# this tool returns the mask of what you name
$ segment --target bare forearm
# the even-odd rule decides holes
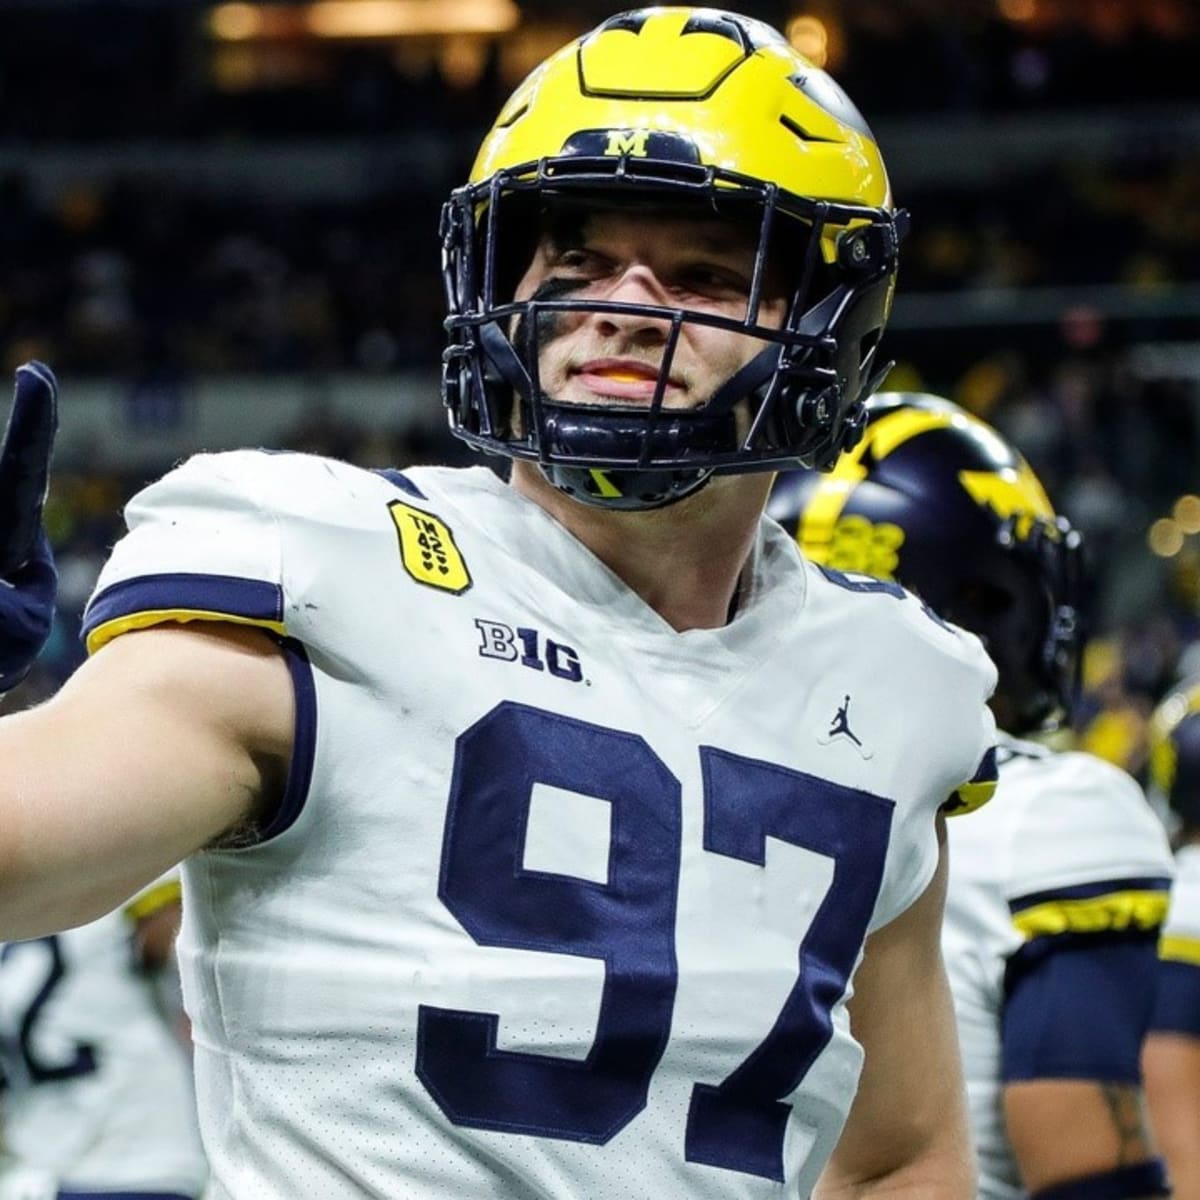
[[[857,1093],[840,1140],[814,1194],[824,1200],[975,1200],[975,1168],[968,1127],[953,1007],[940,950],[940,924],[947,877],[944,849],[933,882],[912,908],[869,940],[851,1004],[851,1027],[864,1046],[865,1059]]]
[[[1143,1050],[1146,1090],[1154,1131],[1168,1166],[1169,1174],[1179,1200],[1200,1197],[1200,1083],[1200,1038],[1189,1034],[1155,1031],[1146,1039]]]
[[[976,1200],[976,1182],[974,1158],[964,1130],[959,1136],[948,1137],[940,1144],[919,1157],[873,1178],[851,1179],[836,1176],[832,1168],[825,1173],[814,1192],[814,1200]]]
[[[958,1080],[956,1054],[946,1066],[954,1066],[954,1073],[931,1075],[930,1090],[937,1093],[941,1121],[934,1126],[924,1120],[921,1131],[904,1136],[903,1123],[894,1119],[889,1139],[882,1141],[882,1151],[873,1160],[868,1148],[859,1147],[851,1154],[845,1138],[818,1182],[813,1200],[976,1200],[976,1164],[967,1125],[965,1097],[950,1080]],[[943,1080],[940,1088],[931,1083],[934,1078]]]

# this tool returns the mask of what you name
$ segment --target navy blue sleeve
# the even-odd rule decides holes
[[[1005,979],[1005,1001],[1002,1022],[1002,1077],[1005,1082],[1051,1078],[1070,1078],[1134,1084],[1140,1083],[1140,1048],[1155,1006],[1157,969],[1157,930],[1133,930],[1061,936],[1031,941],[1009,961]]]
[[[1158,987],[1151,1027],[1153,1031],[1178,1033],[1200,1038],[1200,964],[1180,960],[1164,959],[1158,963]]]

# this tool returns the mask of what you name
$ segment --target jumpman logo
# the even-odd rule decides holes
[[[835,738],[844,737],[850,740],[857,748],[864,759],[871,759],[872,753],[866,750],[862,742],[850,727],[848,713],[851,700],[850,694],[846,694],[841,705],[837,708],[836,713],[831,722],[828,735],[817,739],[822,744],[830,744]]]
[[[861,747],[863,742],[849,728],[848,713],[851,697],[846,695],[843,703],[838,709],[829,732],[830,738],[843,734],[847,736],[856,744]]]

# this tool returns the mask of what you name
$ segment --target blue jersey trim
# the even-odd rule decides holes
[[[1156,987],[1157,933],[1146,929],[1091,934],[1069,935],[1029,944],[1010,959],[1005,973],[1005,998],[1002,1016],[1002,1078],[1005,1082],[1053,1078],[1083,1079],[1132,1084],[1140,1083],[1139,1049],[1154,1008]]]
[[[1108,880],[1066,887],[1061,887],[1028,894],[1009,901],[1010,912],[1014,914],[1043,903],[1066,900],[1084,900],[1119,892],[1150,891],[1169,892],[1171,879],[1163,877],[1145,877]]]
[[[1169,960],[1158,963],[1158,991],[1151,1026],[1153,1031],[1179,1033],[1200,1038],[1200,966],[1185,962]]]
[[[279,584],[241,577],[182,572],[139,576],[115,583],[93,597],[86,610],[81,633],[84,639],[97,627],[136,613],[178,609],[188,609],[225,614],[246,620],[282,622],[284,611],[283,591]]]
[[[974,784],[984,782],[993,782],[998,781],[997,747],[993,745],[986,751],[969,783]]]
[[[255,843],[261,844],[280,835],[293,825],[303,810],[310,789],[316,750],[317,714],[316,688],[311,664],[303,647],[293,639],[285,639],[281,644],[292,681],[296,705],[294,741],[286,788],[278,809]]]
[[[399,470],[393,468],[378,469],[374,473],[384,478],[409,495],[419,499],[426,500],[425,494],[409,479]]]
[[[151,1191],[101,1191],[61,1189],[56,1194],[56,1200],[195,1200],[194,1195],[175,1192]]]
[[[1162,1160],[1157,1158],[1072,1180],[1041,1189],[1031,1194],[1030,1200],[1143,1200],[1149,1197],[1170,1197],[1171,1190]]]

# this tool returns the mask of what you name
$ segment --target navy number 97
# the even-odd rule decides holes
[[[518,704],[504,702],[459,737],[444,837],[438,896],[478,944],[585,956],[605,962],[605,977],[594,1044],[583,1062],[548,1055],[496,1049],[499,1014],[420,1007],[416,1073],[441,1109],[457,1125],[599,1143],[607,1142],[640,1113],[669,1036],[678,975],[674,939],[682,828],[680,782],[641,737]],[[831,1012],[846,988],[880,887],[893,807],[891,801],[771,764],[701,746],[706,851],[765,867],[766,839],[771,836],[833,859],[833,880],[797,951],[797,979],[769,1034],[729,1077],[717,1086],[695,1084],[685,1130],[685,1159],[782,1181],[784,1132],[790,1109],[781,1099],[793,1092],[832,1035]],[[522,870],[521,842],[535,782],[602,798],[612,805],[608,880],[600,883]]]

